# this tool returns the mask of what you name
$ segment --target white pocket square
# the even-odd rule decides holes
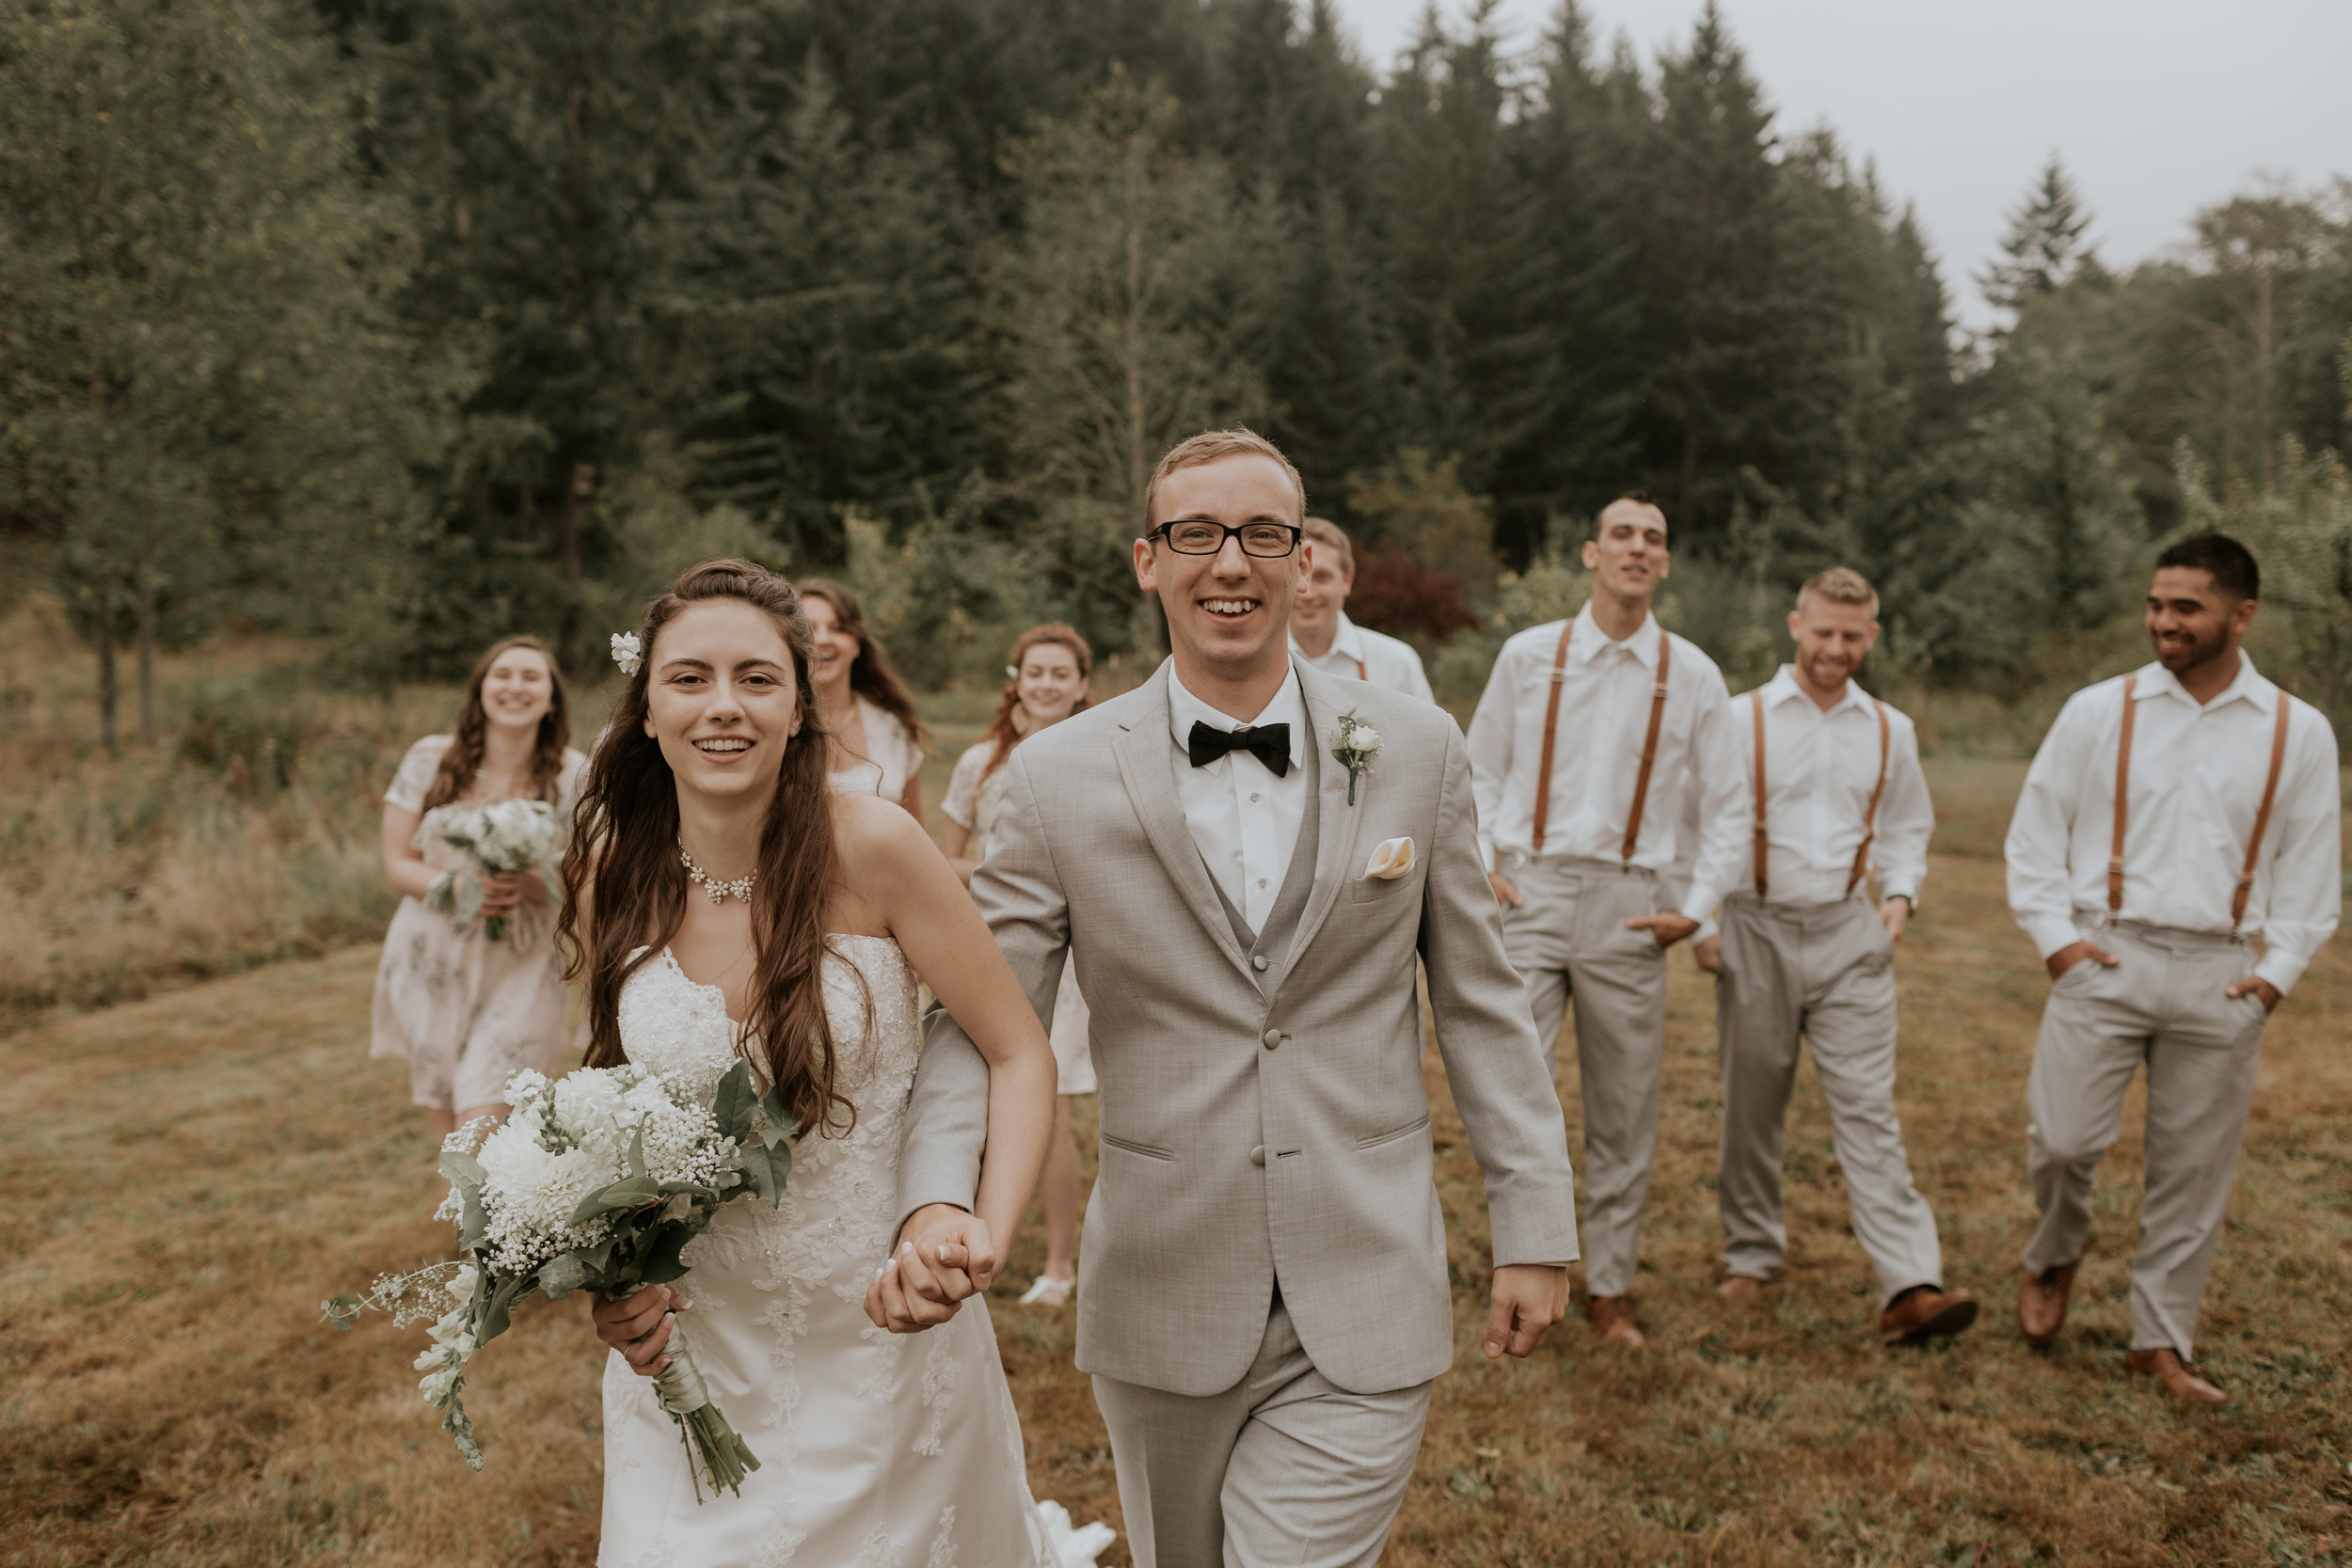
[[[1376,847],[1362,876],[1362,879],[1391,879],[1405,876],[1412,869],[1415,858],[1414,846],[1410,836],[1387,839]]]

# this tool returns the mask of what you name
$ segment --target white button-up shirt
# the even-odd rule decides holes
[[[1236,719],[1207,705],[1184,687],[1171,664],[1168,680],[1171,735],[1179,753],[1173,765],[1188,830],[1210,873],[1253,930],[1262,930],[1277,898],[1296,845],[1306,808],[1307,711],[1295,667],[1263,710],[1252,719]],[[1279,779],[1253,753],[1238,750],[1199,768],[1189,763],[1189,735],[1196,721],[1224,731],[1280,723],[1290,725],[1291,767]]]
[[[1294,636],[1290,644],[1295,658],[1327,673],[1349,679],[1360,679],[1427,701],[1435,700],[1419,654],[1410,645],[1395,638],[1364,628],[1352,622],[1342,610],[1331,645],[1321,657],[1308,657]]]
[[[1532,853],[1534,807],[1540,787],[1551,789],[1544,855],[1620,860],[1656,683],[1660,628],[1653,614],[1626,641],[1613,642],[1597,627],[1588,603],[1574,620],[1560,698],[1551,780],[1538,780],[1550,669],[1564,623],[1553,622],[1516,634],[1502,648],[1467,733],[1483,849],[1491,867],[1499,854]],[[1731,733],[1727,689],[1715,663],[1686,639],[1673,638],[1668,693],[1633,864],[1659,873],[1688,917],[1704,921],[1737,879],[1747,841],[1740,763]]]
[[[2233,901],[2267,775],[2279,701],[2290,701],[2242,653],[2239,673],[2227,689],[2201,706],[2159,662],[2136,672],[2135,730],[2129,768],[2122,918],[2195,931],[2228,932]],[[2006,845],[2008,892],[2013,913],[2044,958],[2081,938],[2074,914],[2106,915],[2122,680],[2119,676],[2078,692],[2066,704],[2035,757],[2014,812]],[[2263,935],[2265,953],[2254,973],[2282,992],[2289,990],[2339,924],[2342,903],[2339,772],[2333,730],[2316,710],[2298,702],[2292,707],[2285,756],[2241,930]]]
[[[1785,665],[1764,688],[1769,903],[1826,903],[1844,897],[1879,772],[1881,752],[1877,705],[1852,681],[1826,712],[1798,685],[1793,667]],[[1889,705],[1887,762],[1870,858],[1878,873],[1881,897],[1918,899],[1934,817],[1912,720]],[[1733,740],[1741,757],[1751,818],[1754,801],[1754,721],[1748,695],[1732,701]],[[1734,884],[1734,891],[1753,891],[1753,819],[1745,875]]]

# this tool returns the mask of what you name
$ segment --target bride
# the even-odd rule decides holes
[[[748,562],[720,560],[691,568],[647,609],[627,692],[595,750],[565,867],[564,933],[588,998],[591,1066],[630,1062],[711,1091],[739,1055],[779,1089],[803,1129],[780,1209],[748,1199],[729,1206],[687,1253],[685,1279],[594,1308],[596,1336],[612,1348],[603,1386],[606,1446],[601,1568],[731,1568],[790,1563],[1062,1567],[1062,1544],[1030,1500],[1017,1420],[986,1313],[967,1312],[912,1338],[876,1329],[863,1307],[879,1264],[964,1271],[984,1288],[1037,1180],[1054,1115],[1056,1069],[1044,1032],[953,872],[914,819],[892,801],[830,792],[810,681],[811,627],[793,585]],[[892,1258],[899,1132],[918,1053],[917,970],[990,1060],[987,1155],[966,1247],[923,1260]],[[650,1388],[675,1335],[684,1335],[707,1388],[761,1463],[736,1495],[698,1496],[678,1431]]]

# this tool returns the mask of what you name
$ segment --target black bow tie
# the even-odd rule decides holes
[[[1191,767],[1202,768],[1235,751],[1247,751],[1253,754],[1278,778],[1285,776],[1290,767],[1290,727],[1286,722],[1226,731],[1197,721],[1188,736],[1188,752]]]

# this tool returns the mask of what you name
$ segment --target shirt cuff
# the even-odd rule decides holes
[[[1497,868],[1497,853],[1494,840],[1489,835],[1480,834],[1478,841],[1478,847],[1485,871],[1491,876]]]
[[[1909,901],[1915,913],[1919,901],[1919,883],[1915,881],[1906,884],[1883,880],[1881,886],[1881,902],[1897,897],[1902,897]]]
[[[2283,996],[2290,991],[2311,961],[2304,956],[2273,944],[2253,970],[2253,975],[2267,982]]]
[[[2085,939],[2071,918],[2052,915],[2038,915],[2022,922],[2043,959],[2069,945]]]

